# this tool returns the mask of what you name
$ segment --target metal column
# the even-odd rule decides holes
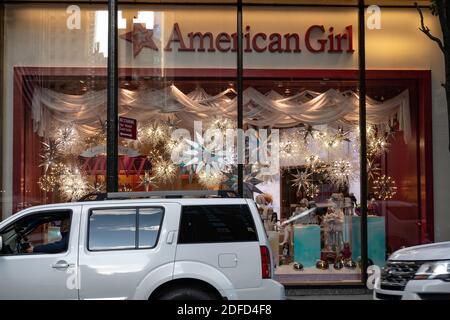
[[[107,168],[106,172],[107,180],[107,192],[118,192],[118,41],[118,9],[117,0],[108,0],[108,57],[107,84]]]
[[[365,5],[364,0],[359,0],[358,10],[359,30],[358,34],[359,70],[359,112],[360,142],[360,176],[361,174],[360,183],[361,209],[361,263],[362,281],[364,284],[367,280],[368,251],[367,230],[367,198],[368,194],[367,181],[367,157],[366,124],[366,74],[365,51]]]

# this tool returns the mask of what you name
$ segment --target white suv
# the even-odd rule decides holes
[[[389,258],[381,273],[381,279],[375,282],[374,293],[374,298],[380,300],[450,300],[450,242],[437,243],[410,247],[396,251]]]
[[[272,279],[273,269],[270,246],[255,204],[251,200],[235,198],[191,198],[177,197],[174,192],[146,193],[144,200],[136,193],[124,193],[108,194],[107,200],[37,206],[21,211],[0,223],[0,299],[231,299],[285,299],[284,287]],[[183,195],[196,196],[195,191]]]

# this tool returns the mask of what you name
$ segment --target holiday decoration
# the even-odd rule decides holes
[[[50,174],[48,175],[44,175],[39,178],[38,183],[39,186],[42,191],[48,192],[52,192],[56,189],[58,181],[58,177],[54,175]]]
[[[304,141],[306,141],[309,135],[313,140],[315,138],[315,134],[314,133],[318,131],[318,130],[314,128],[314,127],[310,125],[307,125],[302,129],[303,133],[303,137]]]
[[[320,192],[320,191],[319,187],[315,184],[309,184],[305,189],[305,190],[307,197],[312,198],[314,198],[318,196]]]
[[[46,173],[50,167],[56,164],[59,159],[60,155],[59,150],[60,142],[54,139],[50,139],[46,142],[42,142],[43,148],[42,152],[40,156],[42,160],[38,167],[44,167],[44,173]]]
[[[310,155],[305,158],[305,163],[308,169],[308,170],[314,174],[321,174],[326,172],[328,167],[328,165],[323,161],[322,161],[318,155]]]
[[[158,188],[157,187],[156,181],[155,183],[156,178],[155,176],[151,176],[149,172],[147,171],[146,171],[143,176],[140,177],[140,182],[138,186],[139,187],[144,187],[145,191],[148,192],[150,187],[154,188]]]
[[[220,130],[224,135],[226,132],[226,130],[231,130],[236,128],[236,124],[232,119],[221,116],[214,116],[212,120],[208,123],[207,129],[212,130],[216,129]]]
[[[80,174],[79,170],[75,168],[67,168],[64,173],[60,177],[60,189],[63,199],[70,201],[76,201],[84,195],[88,193],[89,190],[86,178]]]
[[[173,164],[170,160],[166,160],[162,159],[163,160],[158,160],[154,163],[154,167],[153,168],[155,177],[161,182],[164,183],[168,183],[172,182],[176,175],[177,171],[177,166]]]
[[[301,172],[297,170],[297,174],[293,174],[293,175],[295,179],[292,179],[293,185],[298,187],[298,191],[300,191],[302,187],[305,189],[307,189],[312,181],[312,173],[305,171],[301,171]]]
[[[333,161],[330,166],[327,175],[328,173],[328,178],[332,183],[338,187],[344,187],[348,185],[351,176],[354,174],[351,162],[347,160],[341,160],[337,161]]]
[[[209,174],[206,173],[206,171],[203,171],[198,174],[198,179],[200,183],[201,184],[205,187],[211,189],[218,188],[216,187],[220,186],[225,177],[223,173],[219,172],[212,172]]]
[[[385,175],[382,175],[374,181],[374,190],[375,196],[381,200],[388,200],[392,198],[397,193],[397,189],[395,181],[390,177]]]
[[[138,141],[142,144],[150,144],[151,146],[155,146],[162,142],[164,142],[169,139],[170,135],[170,127],[164,122],[160,122],[155,120],[151,120],[145,122],[138,127]]]
[[[54,136],[58,149],[58,151],[65,155],[73,154],[80,150],[73,150],[74,147],[78,145],[79,146],[80,137],[76,129],[72,126],[68,126],[66,127],[58,128]]]
[[[93,134],[92,135],[88,135],[84,140],[84,145],[88,148],[90,148],[106,144],[107,136],[107,122],[100,119],[97,120],[98,125],[95,129]]]
[[[222,145],[220,145],[217,141],[213,140],[207,141],[196,131],[196,141],[185,140],[191,146],[191,150],[186,151],[185,154],[192,157],[183,165],[186,167],[191,165],[196,167],[195,168],[196,173],[200,173],[203,169],[207,174],[211,174],[211,172],[220,172],[225,171],[230,164],[227,161],[228,159]]]
[[[367,168],[368,178],[371,180],[375,180],[375,179],[379,174],[380,176],[381,169],[378,163],[375,163],[375,160],[370,158],[367,158]]]
[[[304,131],[300,128],[290,128],[292,129],[283,130],[280,137],[279,149],[280,161],[280,165],[283,167],[295,166],[297,164],[303,159],[305,154],[307,150],[306,145],[307,143],[304,137]]]
[[[95,193],[100,193],[105,192],[106,188],[105,184],[102,182],[96,182],[94,183],[89,185],[89,188],[90,192]]]

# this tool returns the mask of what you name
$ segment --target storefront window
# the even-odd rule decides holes
[[[120,4],[118,15],[119,100],[118,123],[118,191],[132,191],[220,189],[243,190],[243,197],[255,200],[268,235],[276,265],[275,278],[285,284],[314,284],[356,283],[364,279],[362,267],[363,245],[366,239],[368,264],[382,266],[391,253],[400,248],[434,241],[434,224],[446,223],[442,215],[434,217],[434,209],[445,211],[443,199],[447,190],[433,190],[433,153],[440,154],[432,145],[439,137],[432,138],[431,117],[445,98],[440,85],[444,77],[440,52],[418,29],[418,12],[413,8],[384,7],[366,12],[366,141],[361,141],[359,64],[358,13],[357,1],[321,1],[320,5],[310,1],[244,1],[242,31],[243,68],[238,68],[238,6],[235,0],[224,0],[214,4],[172,5]],[[70,4],[6,4],[0,9],[1,59],[1,174],[2,218],[34,205],[78,200],[90,194],[106,191],[108,9],[105,4]],[[361,173],[361,145],[366,146],[367,170]],[[427,13],[425,17],[433,29],[438,29],[438,20]],[[367,204],[367,227],[360,207],[366,200]],[[446,128],[445,117],[437,116],[439,125]],[[367,182],[367,194],[361,194],[361,183]],[[243,127],[239,128],[238,119],[243,116]],[[436,161],[444,172],[449,169]]]
[[[105,154],[106,86],[106,60],[102,51],[101,37],[106,29],[105,21],[100,19],[100,13],[107,9],[103,5],[37,5],[4,5],[4,59],[3,134],[3,187],[5,191],[2,209],[4,217],[27,207],[39,204],[77,200],[87,193],[100,188],[105,179],[105,169],[101,159],[91,161],[93,150],[98,150],[98,154]]]
[[[418,29],[420,18],[416,8],[405,8],[401,11],[385,7],[380,9],[380,19],[373,19],[376,12],[366,12],[366,19],[372,18],[366,29],[367,83],[367,94],[371,99],[367,101],[368,215],[368,256],[376,265],[383,266],[382,256],[387,257],[398,249],[433,241],[433,203],[432,176],[431,127],[432,108],[431,89],[439,91],[442,68],[436,67],[440,62],[440,53]],[[425,10],[426,20],[434,31],[439,29],[438,22]],[[383,119],[375,117],[380,102],[388,106]],[[376,72],[369,69],[385,69]],[[391,109],[398,105],[399,111]],[[437,70],[431,75],[430,69]]]
[[[140,6],[124,6],[119,8],[125,27],[119,30],[120,101],[119,106],[119,191],[181,190],[194,189],[237,189],[237,164],[233,155],[235,148],[226,149],[226,134],[228,129],[233,134],[237,126],[236,83],[236,11],[235,7],[206,6],[184,7]]]
[[[360,179],[358,143],[359,110],[357,73],[351,71],[358,68],[357,42],[357,12],[356,8],[272,7],[244,7],[244,68],[245,72],[244,107],[244,120],[247,127],[255,130],[268,132],[268,145],[278,143],[278,150],[269,150],[277,155],[278,166],[277,170],[265,170],[268,164],[262,163],[246,167],[246,176],[266,226],[277,265],[275,276],[281,283],[292,284],[318,282],[325,283],[361,281],[359,242],[355,241],[353,234],[359,234],[361,225],[358,219],[358,205],[360,201]],[[261,134],[260,141],[264,147],[265,137]]]

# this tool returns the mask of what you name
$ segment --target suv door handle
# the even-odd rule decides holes
[[[63,260],[61,260],[57,262],[53,264],[52,263],[52,268],[59,269],[67,269],[70,265],[70,264]]]
[[[168,244],[172,244],[174,240],[175,235],[175,231],[169,231],[168,235],[167,233],[166,243]]]

